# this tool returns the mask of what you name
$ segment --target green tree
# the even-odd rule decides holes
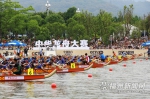
[[[35,37],[36,39],[36,35],[40,34],[39,33],[39,28],[40,28],[38,24],[37,20],[31,20],[27,22],[27,26],[28,30],[27,37],[31,38]]]
[[[43,22],[43,18],[39,15],[32,15],[28,18],[31,20],[36,20],[38,22],[39,26],[43,25],[42,22]]]
[[[139,29],[138,28],[136,29],[132,32],[131,37],[133,39],[140,38],[141,37],[141,33]]]
[[[64,13],[63,17],[64,15],[64,20],[66,21],[71,18],[75,15],[77,9],[75,8],[77,7],[72,7],[68,9],[66,13],[65,11]]]
[[[36,40],[39,40],[44,41],[49,39],[49,34],[48,33],[49,31],[47,27],[43,26],[42,25],[39,29],[40,32],[36,35]]]
[[[47,27],[49,31],[49,36],[52,38],[58,38],[56,39],[61,38],[62,38],[64,34],[66,29],[66,25],[58,22],[55,22],[51,24],[49,23],[48,22]]]
[[[81,18],[83,18],[79,20],[83,20],[79,23],[82,23],[84,26],[86,30],[85,33],[85,35],[87,35],[91,37],[93,33],[93,17],[92,13],[86,12],[88,11],[84,11],[81,13],[83,13]]]
[[[134,9],[132,4],[130,5],[128,6],[130,7],[124,6],[124,12],[123,13],[124,17],[124,21],[125,35],[128,36],[130,35],[130,33],[132,23],[133,13],[133,9]]]
[[[65,22],[62,16],[58,14],[54,13],[52,14],[50,14],[50,15],[46,17],[46,22],[53,23],[57,22],[61,23],[65,23]]]
[[[72,38],[77,40],[86,39],[87,39],[87,38],[85,34],[86,29],[85,29],[84,25],[77,24],[73,26],[72,29]]]
[[[113,21],[112,23],[113,18],[111,13],[106,12],[102,10],[100,10],[100,12],[97,16],[97,18],[99,30],[98,32],[100,36],[101,34],[102,38],[108,38],[103,40],[105,41],[103,42],[108,42],[109,39],[108,39],[111,34],[112,36],[112,33],[116,31],[115,30],[113,27]]]
[[[150,35],[150,14],[148,14],[148,16],[146,18],[145,24],[145,28]],[[149,35],[148,36],[149,38]]]
[[[18,34],[23,34],[24,18],[26,17],[22,14],[17,14],[15,15],[10,19],[9,24],[9,29],[10,27],[12,34],[13,32],[13,36],[14,34],[16,38]]]
[[[73,37],[74,36],[73,31],[73,25],[74,27],[77,23],[78,25],[78,22],[72,18],[71,18],[67,20],[67,25],[68,23],[67,30],[67,37]]]
[[[4,12],[3,14],[4,10],[4,5],[3,0],[0,0],[0,42],[1,42],[4,34],[4,30],[3,26],[4,22],[3,20],[3,16]]]

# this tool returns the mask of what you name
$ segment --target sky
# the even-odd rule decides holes
[[[133,0],[138,2],[139,1],[146,1],[150,2],[150,0],[135,0]]]

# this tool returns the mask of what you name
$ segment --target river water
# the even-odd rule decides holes
[[[116,65],[112,65],[106,66],[103,68],[90,69],[90,70],[83,72],[73,73],[55,74],[51,77],[43,80],[34,81],[16,82],[0,82],[0,99],[150,99],[150,60],[140,59],[135,59],[137,60],[132,60],[125,62],[120,63]],[[52,83],[55,83],[58,87],[54,89],[50,87]],[[89,74],[92,74],[92,77],[88,77]],[[111,67],[112,71],[109,71]],[[125,65],[127,66],[122,66]]]

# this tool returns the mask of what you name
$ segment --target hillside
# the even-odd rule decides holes
[[[137,0],[49,0],[49,2],[51,5],[50,10],[54,11],[55,12],[64,12],[71,7],[73,7],[73,6],[77,8],[80,8],[80,10],[85,10],[83,11],[87,10],[87,11],[92,13],[96,15],[97,14],[98,14],[100,9],[102,9],[108,12],[110,12],[114,15],[115,15],[119,12],[117,11],[123,10],[124,5],[125,5],[129,6],[127,5],[133,4],[134,6],[134,14],[141,16],[145,15],[143,14],[148,14],[150,12],[149,8],[150,10],[150,2],[149,2],[145,0],[138,0],[138,3]],[[30,5],[34,7],[37,12],[46,11],[46,9],[45,5],[47,0],[27,0],[29,1],[21,0],[13,0],[11,1],[16,1],[21,2],[19,3],[25,7],[30,6]]]

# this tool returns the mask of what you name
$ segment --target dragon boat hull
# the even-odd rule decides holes
[[[102,68],[110,63],[110,61],[106,61],[108,62],[99,62],[101,63],[97,62],[93,62],[93,64],[92,68]]]
[[[20,76],[16,75],[11,75],[13,76],[0,76],[0,81],[19,81],[30,80],[43,79],[46,77],[43,75],[18,75]]]
[[[117,64],[119,61],[117,60],[114,60],[110,61],[109,65]]]
[[[54,69],[51,68],[47,69],[35,69],[29,68],[31,69],[25,69],[23,70],[23,74],[29,74],[29,72],[32,72],[32,74],[40,74],[49,73],[53,72]],[[2,73],[4,71],[9,71],[6,69],[0,69],[0,73]],[[12,72],[16,71],[16,69],[12,69]]]
[[[78,68],[80,67],[76,68],[69,68],[72,66],[68,67],[69,66],[64,67],[60,66],[56,64],[55,64],[57,67],[57,73],[65,73],[78,72],[89,70],[91,67],[92,69],[93,64],[94,63],[91,64],[84,68]],[[83,64],[82,66],[84,66]],[[81,66],[81,65],[80,64],[80,66]]]
[[[56,73],[56,69],[53,70],[53,71],[47,74],[39,75],[6,75],[0,76],[0,81],[22,81],[31,80],[44,79],[50,77],[54,74]]]

